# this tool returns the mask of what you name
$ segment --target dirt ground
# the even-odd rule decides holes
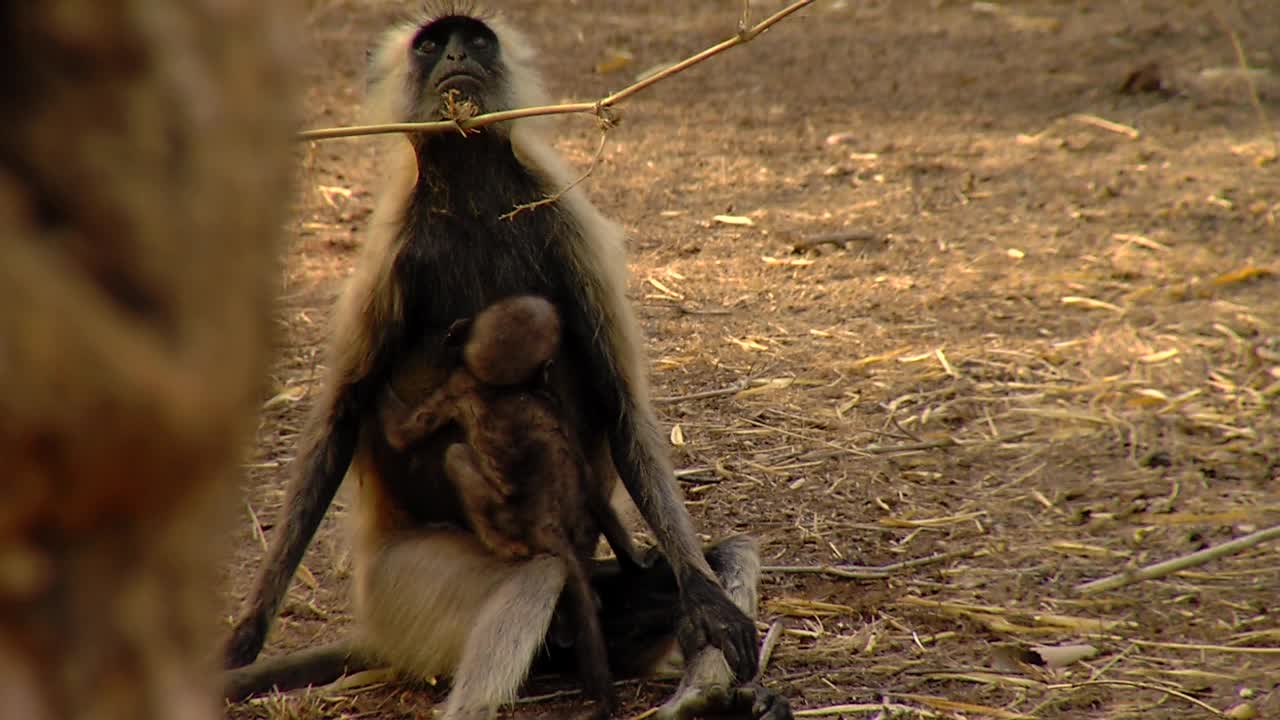
[[[694,518],[708,539],[746,530],[759,536],[766,564],[761,625],[783,628],[765,679],[814,716],[1121,718],[1280,717],[1280,544],[1262,545],[1157,579],[1084,595],[1080,583],[1193,552],[1280,523],[1280,178],[1273,127],[1280,127],[1280,4],[1272,0],[1202,3],[1152,0],[994,3],[822,0],[758,39],[661,84],[628,102],[587,187],[596,204],[625,225],[631,238],[632,294],[648,334],[656,398]],[[281,502],[283,478],[313,387],[331,301],[354,260],[379,176],[369,140],[346,139],[306,145],[280,321],[287,331],[249,472],[250,501],[238,536],[230,600],[240,599],[257,564]],[[656,3],[633,0],[516,0],[502,6],[541,48],[553,97],[590,100],[732,34],[741,2]],[[312,44],[306,124],[315,128],[356,122],[365,49],[401,3],[317,0],[301,32]],[[304,647],[351,632],[340,502],[307,556],[266,652]],[[396,683],[268,697],[228,709],[233,718],[425,718],[445,691]],[[577,167],[588,168],[600,135],[584,116],[561,123],[559,146]],[[674,685],[655,681],[622,685],[626,718],[658,704]],[[576,706],[565,698],[518,704],[514,717],[558,717]],[[1255,73],[1260,105],[1252,101],[1225,26],[1234,30]],[[1032,652],[1032,647],[1085,645],[1097,653],[1082,659]],[[536,679],[530,695],[567,686]],[[757,19],[782,4],[755,2]],[[856,565],[844,578],[821,568]]]

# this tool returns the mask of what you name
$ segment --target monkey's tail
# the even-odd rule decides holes
[[[571,617],[579,623],[575,646],[579,665],[579,672],[586,694],[599,702],[593,716],[599,718],[608,717],[614,708],[615,700],[605,641],[597,605],[587,572],[581,558],[571,551],[563,556],[568,567],[568,590],[573,609]]]

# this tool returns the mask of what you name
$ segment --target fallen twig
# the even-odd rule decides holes
[[[889,572],[920,567],[952,559],[982,555],[986,554],[985,550],[962,549],[898,562],[879,567],[883,570]]]
[[[1076,591],[1085,595],[1112,590],[1142,581],[1158,578],[1209,562],[1280,537],[1280,526],[1277,526],[1258,531],[1217,546],[1135,570],[1130,570],[1076,586]]]
[[[734,314],[731,310],[725,309],[701,309],[691,308],[684,305],[677,304],[666,306],[683,314],[698,316],[722,316]]]
[[[1126,642],[1136,646],[1192,651],[1202,653],[1213,653],[1276,656],[1280,656],[1280,647],[1267,647],[1220,645],[1184,642],[1153,641],[1137,639],[1120,635],[1105,633],[1086,633],[1086,637],[1110,640],[1120,642]]]
[[[755,677],[757,681],[765,672],[772,656],[773,652],[782,636],[784,627],[783,623],[779,620],[772,623],[766,633],[761,645],[758,658],[758,669]]]
[[[720,389],[705,391],[683,395],[674,396],[656,397],[652,398],[651,402],[656,404],[663,403],[669,403],[712,398],[735,394],[750,387],[750,381],[743,381]]]
[[[878,234],[868,231],[844,231],[819,235],[794,243],[791,249],[791,253],[800,253],[826,245],[842,247],[851,242],[862,241],[870,241],[878,238]]]
[[[948,698],[911,693],[888,692],[891,696],[905,700],[922,703],[939,710],[993,718],[1000,720],[1036,720],[1025,714],[1006,710],[1000,708],[961,701],[952,700]]]
[[[823,717],[853,714],[874,714],[881,716],[911,715],[928,718],[941,717],[938,713],[925,709],[898,703],[863,703],[861,704],[845,704],[797,710],[793,713],[795,717]]]
[[[1222,26],[1230,41],[1234,51],[1237,64],[1242,72],[1250,97],[1250,102],[1258,117],[1259,122],[1273,148],[1273,153],[1280,152],[1280,140],[1273,126],[1269,115],[1262,103],[1253,74],[1250,73],[1245,51],[1237,33],[1226,17],[1224,9],[1221,3],[1214,3],[1213,8],[1214,16]]]
[[[251,503],[245,500],[245,505],[252,523],[253,535],[265,553],[268,548],[268,543],[261,523],[256,513],[253,508]]]
[[[1095,115],[1080,113],[1071,116],[1078,121],[1110,132],[1123,135],[1131,139],[1138,139],[1140,136],[1140,132],[1134,128],[1126,125],[1105,119]]]
[[[1010,435],[1000,436],[978,441],[961,441],[949,437],[931,441],[890,445],[874,445],[857,448],[843,448],[815,451],[803,454],[798,459],[804,461],[859,454],[878,455],[918,451],[951,447],[964,447],[978,445],[1007,443],[1016,441],[1032,435],[1035,431],[1021,431]]]
[[[1056,684],[1045,686],[1048,690],[1071,689],[1093,686],[1118,686],[1131,687],[1161,692],[1193,704],[1205,710],[1218,717],[1226,717],[1225,713],[1210,705],[1188,694],[1169,688],[1158,685],[1132,681],[1116,680],[1091,680],[1074,683],[1066,683]]]
[[[778,565],[776,566],[762,566],[761,571],[768,573],[799,574],[820,574],[849,579],[871,580],[887,578],[889,573],[879,568],[854,566],[794,566]]]
[[[881,566],[828,565],[818,566],[765,566],[761,568],[763,572],[794,574],[819,574],[852,579],[882,579],[896,572],[963,557],[969,557],[981,552],[970,549],[965,549],[936,554]]]

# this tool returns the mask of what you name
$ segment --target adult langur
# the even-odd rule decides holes
[[[759,563],[752,541],[742,538],[726,541],[704,554],[682,501],[650,402],[640,330],[625,296],[626,270],[622,232],[571,185],[571,175],[541,133],[539,119],[523,119],[470,132],[397,137],[391,177],[374,216],[359,265],[338,306],[323,390],[316,399],[287,493],[287,508],[227,647],[227,663],[235,668],[255,660],[297,564],[345,475],[358,485],[355,542],[355,599],[362,651],[418,676],[451,675],[454,682],[443,714],[446,720],[489,718],[516,693],[541,649],[567,576],[563,560],[549,555],[512,563],[487,552],[474,535],[457,527],[464,516],[442,466],[446,449],[462,439],[458,429],[442,430],[409,449],[394,450],[380,431],[378,404],[384,389],[437,368],[444,383],[448,363],[432,354],[451,325],[510,295],[533,294],[550,299],[562,317],[562,353],[547,379],[599,478],[619,477],[657,540],[662,555],[640,576],[602,571],[594,578],[611,658],[620,672],[643,670],[677,643],[686,661],[684,682],[663,713],[677,717],[720,704],[743,704],[758,716],[787,717],[790,710],[780,697],[749,683],[757,672],[755,610]],[[371,54],[371,121],[439,120],[466,106],[485,112],[545,103],[528,44],[498,17],[449,4],[390,30]],[[556,200],[509,215],[514,208],[553,195]]]

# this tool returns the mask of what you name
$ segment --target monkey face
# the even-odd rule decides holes
[[[497,89],[502,83],[502,63],[498,37],[485,23],[474,18],[459,16],[446,16],[422,26],[409,44],[410,65],[420,90],[419,107],[431,118],[456,118],[458,104],[471,104],[478,113],[501,109]]]

